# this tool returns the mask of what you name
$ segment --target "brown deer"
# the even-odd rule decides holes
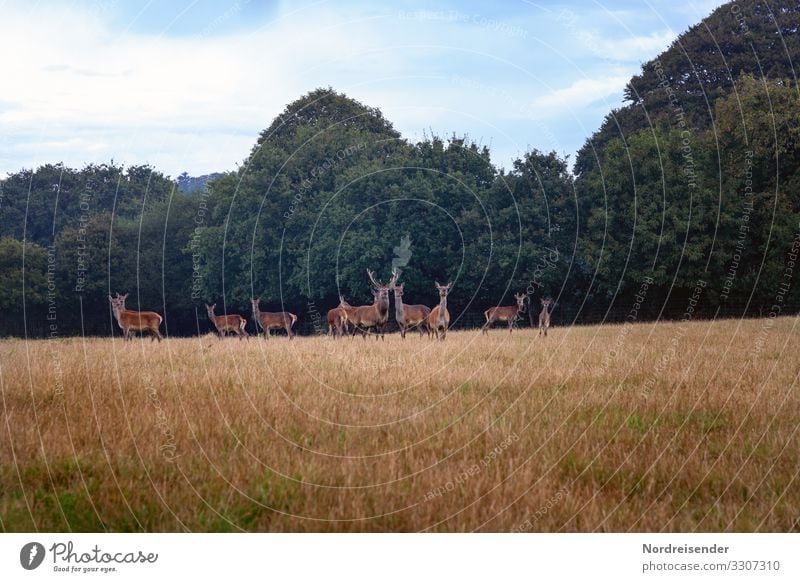
[[[452,287],[453,283],[449,282],[445,287],[435,282],[435,285],[439,293],[440,299],[439,304],[432,309],[427,319],[428,328],[433,330],[435,337],[441,341],[445,339],[450,320],[450,316],[447,307],[447,296]]]
[[[401,336],[404,339],[408,329],[415,327],[418,329],[421,338],[425,330],[430,336],[430,329],[427,324],[427,319],[431,312],[430,308],[424,305],[411,305],[403,303],[404,283],[399,285],[394,285],[395,303],[395,313]]]
[[[374,303],[378,311],[378,315],[376,328],[376,332],[383,340],[385,331],[388,326],[389,314],[389,292],[394,288],[398,275],[395,269],[393,271],[392,276],[388,284],[384,285],[381,281],[376,280],[373,271],[367,270],[368,277],[375,288],[377,295],[373,294],[376,299]]]
[[[342,337],[348,330],[348,317],[346,309],[340,305],[339,306],[328,311],[327,316],[329,330],[328,334],[332,336],[334,340],[337,337]],[[340,301],[344,301],[343,300],[340,296]]]
[[[289,340],[293,339],[294,335],[292,328],[297,320],[297,316],[289,312],[261,312],[259,306],[260,298],[251,298],[252,313],[256,321],[256,332],[259,327],[264,331],[266,341],[270,336],[270,329],[285,329],[287,333]]]
[[[152,334],[151,341],[156,339],[160,342],[164,337],[160,334],[159,328],[163,320],[162,316],[155,312],[143,311],[143,312],[127,310],[124,304],[129,294],[120,295],[117,293],[116,299],[109,295],[112,311],[123,333],[124,340],[134,340],[130,332],[142,332],[146,331]]]
[[[345,299],[340,297],[340,308],[344,310],[347,318],[348,323],[352,323],[353,327],[350,337],[354,337],[358,331],[365,340],[369,329],[374,327],[376,330],[376,341],[381,335],[377,333],[380,328],[380,315],[381,293],[373,288],[372,292],[374,299],[373,304],[364,306],[351,306]]]
[[[483,334],[488,334],[488,328],[497,321],[507,321],[510,334],[514,325],[519,316],[520,311],[524,311],[524,302],[527,296],[524,294],[515,294],[516,305],[512,306],[500,306],[487,309],[484,313],[486,321],[482,329]]]
[[[373,295],[373,304],[363,306],[352,306],[340,296],[340,303],[339,307],[345,310],[348,322],[353,324],[352,337],[359,331],[364,339],[369,329],[374,327],[376,331],[376,342],[378,338],[385,339],[384,335],[389,316],[389,299],[388,295],[396,280],[396,274],[393,273],[391,280],[386,285],[376,280],[372,271],[367,270],[368,275],[375,288],[371,290]]]
[[[231,315],[216,316],[214,312],[217,303],[210,306],[206,305],[208,316],[211,321],[217,330],[220,341],[227,332],[231,332],[238,336],[240,340],[249,336],[245,330],[246,322],[245,318],[237,314]]]
[[[548,297],[549,298],[543,298],[539,301],[541,301],[542,309],[539,315],[539,335],[547,336],[548,329],[550,326],[550,316],[551,314],[550,307],[552,303],[552,299]]]
[[[354,325],[351,334],[351,338],[355,336],[356,331],[360,330],[361,317],[359,313],[360,307],[351,306],[340,294],[340,303],[336,309],[341,309],[344,313],[347,323]],[[347,332],[347,326],[344,331]],[[372,307],[371,305],[366,307]]]

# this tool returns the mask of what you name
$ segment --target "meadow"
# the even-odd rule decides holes
[[[767,319],[653,323],[555,328],[543,339],[533,329],[453,332],[442,342],[390,334],[385,341],[307,337],[218,341],[214,336],[123,343],[119,338],[0,339],[0,389],[3,437],[0,441],[0,527],[4,531],[570,531],[800,531],[800,413],[798,317]]]

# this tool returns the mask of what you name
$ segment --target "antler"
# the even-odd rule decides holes
[[[375,280],[374,274],[371,270],[367,269],[367,273],[372,283],[375,287],[383,287],[383,284]]]
[[[392,277],[390,281],[387,285],[389,287],[394,287],[399,277],[399,273],[396,268],[392,268]]]

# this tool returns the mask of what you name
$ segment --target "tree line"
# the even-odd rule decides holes
[[[393,267],[402,269],[406,301],[434,306],[439,299],[433,281],[455,281],[448,303],[456,326],[481,325],[485,308],[514,302],[515,293],[555,298],[554,324],[629,319],[634,305],[638,321],[662,317],[763,315],[796,311],[799,301],[796,264],[800,233],[800,95],[790,62],[800,56],[797,36],[800,8],[793,4],[747,1],[721,7],[642,68],[626,88],[627,105],[611,113],[577,155],[573,168],[567,156],[532,150],[503,170],[491,162],[489,149],[463,136],[429,136],[415,143],[403,138],[377,108],[366,106],[329,88],[312,91],[289,105],[261,134],[242,165],[186,192],[172,179],[152,167],[94,163],[78,170],[53,163],[10,174],[0,182],[0,333],[32,336],[110,333],[109,292],[130,293],[127,306],[161,312],[169,335],[195,334],[210,329],[203,303],[218,303],[217,312],[249,314],[251,298],[260,297],[265,310],[297,312],[300,331],[311,332],[310,317],[337,305],[341,295],[354,304],[371,302],[367,268],[387,279]]]

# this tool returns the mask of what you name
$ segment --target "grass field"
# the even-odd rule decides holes
[[[0,441],[0,525],[4,531],[421,531],[800,531],[800,366],[798,317],[781,319],[555,328],[545,340],[530,330],[450,333],[445,343],[389,335],[385,342],[307,338],[240,341],[210,337],[124,343],[116,339],[0,340],[0,379],[3,437]]]

